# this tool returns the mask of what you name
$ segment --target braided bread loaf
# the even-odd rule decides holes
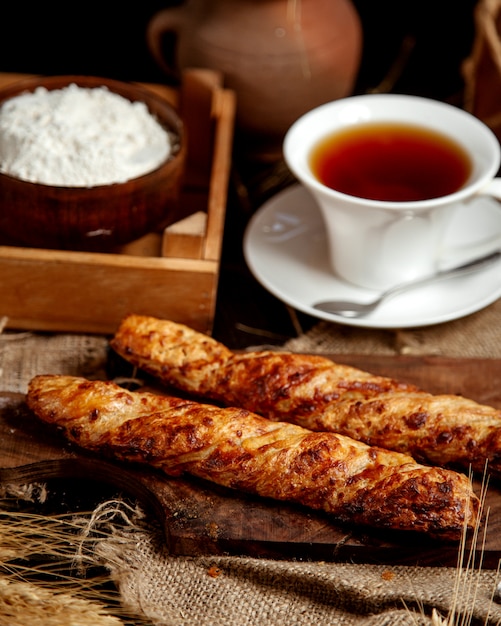
[[[312,432],[293,424],[272,421],[239,408],[225,408],[152,393],[126,391],[112,382],[92,381],[77,377],[43,375],[30,381],[27,397],[28,406],[40,419],[61,429],[68,439],[84,448],[123,460],[149,464],[172,476],[188,473],[227,487],[271,498],[293,502],[326,512],[340,522],[389,529],[419,531],[433,536],[458,539],[466,528],[473,527],[478,519],[479,502],[466,475],[439,468],[422,466],[406,455],[372,447],[335,433]]]
[[[410,384],[371,374],[349,366],[337,364],[321,356],[265,351],[236,354],[210,337],[177,323],[144,316],[131,315],[123,320],[111,342],[112,347],[128,361],[172,386],[198,396],[221,402],[228,406],[239,406],[273,420],[293,422],[310,430],[336,432],[369,444],[409,454],[421,462],[483,473],[487,465],[492,475],[501,476],[501,411],[455,395],[432,395]]]

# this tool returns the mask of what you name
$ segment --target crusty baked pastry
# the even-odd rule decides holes
[[[274,420],[293,422],[310,430],[337,432],[368,444],[410,454],[420,462],[483,473],[487,462],[490,473],[501,477],[501,411],[455,395],[432,395],[412,385],[368,373],[349,366],[337,364],[326,357],[267,351],[236,354],[210,337],[177,323],[145,316],[131,315],[123,320],[111,342],[112,347],[128,361],[178,389],[231,406],[239,406]]]
[[[227,408],[144,392],[130,392],[111,382],[93,381],[71,376],[42,375],[30,381],[27,397],[28,406],[42,420],[63,430],[67,438],[85,448],[124,460],[149,464],[172,476],[185,472],[227,487],[268,497],[297,503],[326,512],[342,522],[380,528],[423,532],[433,536],[458,539],[464,530],[474,526],[478,516],[479,502],[466,475],[439,468],[420,465],[406,455],[372,447],[335,433],[312,432],[293,424],[272,421],[239,408]]]

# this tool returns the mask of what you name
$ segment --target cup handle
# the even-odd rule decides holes
[[[492,179],[489,183],[478,192],[477,195],[490,196],[498,200],[501,200],[501,178],[497,177]]]
[[[485,238],[481,238],[470,243],[457,245],[457,247],[444,249],[439,256],[441,269],[444,269],[472,261],[477,258],[487,255],[501,249],[501,230],[494,228]],[[474,201],[480,197],[492,198],[495,202],[492,203],[493,211],[497,211],[501,206],[501,178],[499,177],[493,179],[467,200],[465,204]]]
[[[171,78],[178,80],[180,75],[179,69],[175,64],[175,50],[177,46],[177,40],[178,34],[183,22],[184,14],[184,6],[164,9],[153,15],[148,24],[146,30],[146,43],[153,58],[160,68]],[[174,40],[172,51],[172,59],[167,61],[163,44],[166,35],[172,35]]]

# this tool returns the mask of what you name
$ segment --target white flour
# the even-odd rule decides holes
[[[152,171],[168,158],[172,148],[169,135],[149,112],[145,104],[141,102],[131,102],[103,87],[93,88],[82,88],[73,84],[65,88],[51,91],[43,88],[11,98],[0,107],[0,171],[31,182],[70,187],[89,187],[126,181]]]

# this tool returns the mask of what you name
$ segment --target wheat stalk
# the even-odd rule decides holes
[[[468,552],[468,533],[467,522],[465,521],[459,548],[453,588],[451,592],[452,601],[447,615],[443,616],[436,608],[432,608],[431,621],[432,626],[470,626],[473,621],[473,615],[482,569],[489,514],[489,509],[485,509],[485,504],[488,486],[487,467],[484,472],[479,498],[480,502],[478,519],[475,525]],[[489,621],[490,606],[483,623],[487,625]],[[496,590],[494,586],[490,600],[492,606]],[[420,617],[426,618],[424,610],[421,605]],[[499,579],[500,567],[499,562],[496,573],[496,579]],[[466,606],[465,610],[461,610],[461,605]]]
[[[106,540],[121,521],[129,524],[134,514],[141,518],[141,513],[119,500],[104,503],[94,511],[46,516],[21,510],[12,511],[13,506],[24,495],[26,500],[44,496],[43,490],[17,487],[9,493],[0,494],[0,626],[67,626],[72,623],[81,626],[113,626],[117,625],[144,626],[152,622],[129,611],[121,603],[121,597],[104,568],[99,568],[94,555],[98,544]]]

